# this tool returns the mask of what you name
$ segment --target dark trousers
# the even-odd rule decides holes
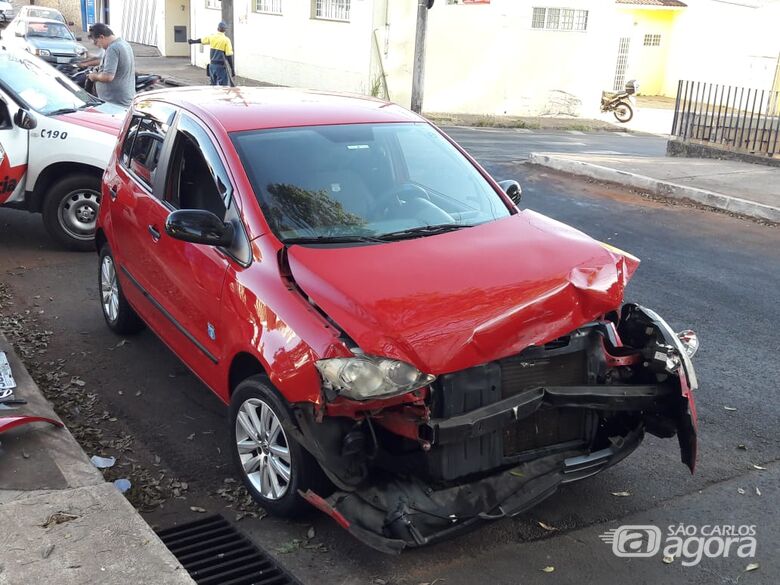
[[[223,64],[210,63],[209,66],[209,77],[211,85],[222,86],[228,86],[230,85],[228,77],[227,67]]]

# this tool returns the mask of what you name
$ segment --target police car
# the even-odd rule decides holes
[[[101,177],[108,162],[125,115],[125,109],[100,101],[84,91],[43,61],[25,52],[0,47],[0,205],[42,213],[46,228],[55,239],[67,248],[78,250],[92,249],[101,189]]]

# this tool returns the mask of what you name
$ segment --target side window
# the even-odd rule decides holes
[[[179,122],[172,153],[169,173],[165,191],[165,200],[176,209],[198,209],[210,211],[225,221],[227,209],[230,205],[230,190],[227,176],[211,140],[202,128],[184,115]]]
[[[122,147],[121,164],[131,172],[139,182],[151,190],[154,184],[155,175],[159,163],[164,141],[170,125],[173,121],[176,111],[172,106],[158,102],[146,101],[138,103],[137,110],[134,114]]]
[[[129,168],[131,154],[133,143],[141,117],[135,115],[132,119],[123,143],[121,155],[121,164],[124,166]]]
[[[6,103],[4,100],[0,99],[0,129],[9,129],[13,127],[10,112]]]
[[[128,167],[148,188],[152,187],[164,140],[165,134],[159,123],[151,119],[145,118],[140,120],[133,142]]]

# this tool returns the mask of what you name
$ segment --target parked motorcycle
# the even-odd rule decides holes
[[[632,119],[634,114],[633,108],[630,102],[630,97],[638,92],[639,88],[639,82],[635,80],[630,80],[626,82],[624,91],[620,92],[602,92],[601,107],[601,112],[612,112],[618,121],[622,123],[626,123]]]
[[[92,95],[96,95],[94,83],[88,79],[87,75],[93,69],[80,68],[75,64],[71,63],[69,64],[62,64],[55,66],[59,71],[71,79],[78,86],[83,88]],[[136,74],[136,81],[135,86],[137,93],[162,88],[162,80],[161,76],[152,74]]]

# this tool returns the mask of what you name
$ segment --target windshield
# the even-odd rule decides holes
[[[235,133],[232,137],[270,227],[283,242],[303,241],[332,242],[399,239],[424,236],[492,221],[510,215],[509,208],[475,167],[453,146],[432,127],[423,123],[359,124],[252,131]]]
[[[41,114],[48,115],[58,112],[82,108],[88,105],[100,103],[96,98],[92,98],[87,92],[80,88],[43,61],[17,53],[0,51],[0,83],[11,92],[16,95],[30,107]]]
[[[64,24],[49,22],[30,22],[27,26],[27,37],[34,37],[73,40],[73,37],[70,31]]]

